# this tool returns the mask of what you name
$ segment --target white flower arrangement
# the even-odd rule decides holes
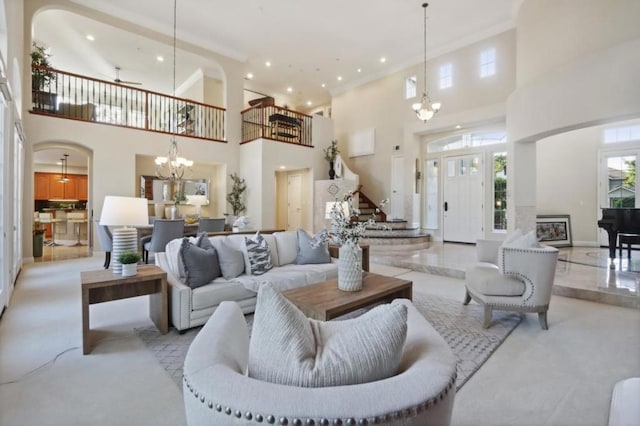
[[[382,200],[379,206],[371,216],[365,221],[358,221],[362,211],[358,208],[354,207],[354,196],[353,191],[345,194],[342,202],[337,198],[332,207],[330,215],[332,224],[331,230],[321,234],[319,240],[314,242],[315,247],[325,242],[332,241],[340,245],[347,244],[357,245],[360,239],[366,237],[367,229],[390,230],[388,226],[375,222],[375,215],[380,213],[380,208],[388,203],[388,199]]]

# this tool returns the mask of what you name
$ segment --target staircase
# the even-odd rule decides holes
[[[430,241],[430,237],[428,234],[421,232],[419,228],[414,228],[409,226],[406,220],[387,220],[387,215],[362,192],[362,184],[354,193],[354,197],[358,197],[358,207],[360,211],[359,221],[366,221],[373,215],[377,225],[386,227],[388,229],[380,229],[372,228],[367,230],[367,237],[362,239],[361,242],[373,246],[404,246],[411,245],[412,248],[417,248],[426,247]]]

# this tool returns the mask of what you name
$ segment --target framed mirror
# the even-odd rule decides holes
[[[185,179],[175,182],[159,179],[156,176],[142,175],[140,182],[140,197],[156,202],[162,202],[171,203],[174,201],[175,195],[183,191],[185,196],[196,195],[204,195],[207,200],[209,199],[209,179]],[[188,204],[184,200],[181,204]]]

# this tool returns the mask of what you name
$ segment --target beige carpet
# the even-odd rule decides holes
[[[482,365],[520,322],[521,318],[518,314],[503,312],[495,312],[491,328],[486,329],[482,328],[483,310],[481,306],[474,304],[464,306],[462,302],[433,295],[414,293],[414,303],[417,308],[448,343],[457,359],[457,388],[459,389]],[[192,329],[181,335],[174,329],[164,336],[153,326],[134,329],[138,335],[152,352],[162,366],[180,388],[182,388],[182,367],[189,345],[200,329],[199,327]],[[246,315],[247,321],[251,326],[253,315]]]

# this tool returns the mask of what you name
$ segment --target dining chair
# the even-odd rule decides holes
[[[111,232],[106,225],[101,225],[98,219],[95,220],[96,225],[98,238],[101,248],[105,251],[105,255],[104,268],[108,269],[110,264],[112,248],[113,246],[113,240]]]
[[[184,220],[156,219],[153,224],[153,229],[152,234],[141,238],[140,241],[140,245],[142,248],[142,256],[144,261],[148,264],[149,256],[149,252],[164,252],[166,244],[170,241],[177,238],[182,238],[184,233]]]
[[[197,233],[199,234],[203,232],[223,232],[225,224],[226,218],[200,218],[198,224],[198,229]]]

